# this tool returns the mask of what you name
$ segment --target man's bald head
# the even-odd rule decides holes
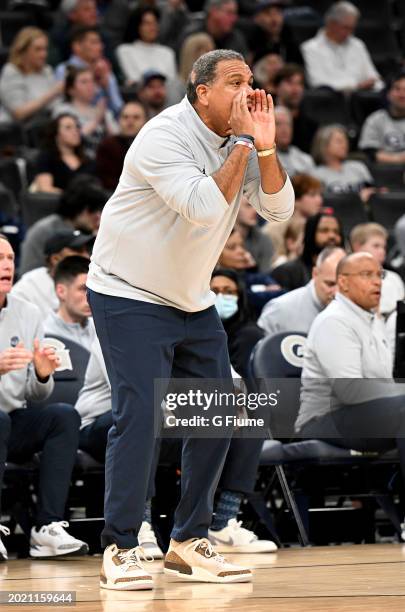
[[[362,252],[357,252],[346,256],[339,262],[337,270],[337,280],[339,292],[360,307],[368,311],[374,310],[378,307],[381,295],[382,278],[383,272],[380,264],[370,253]]]

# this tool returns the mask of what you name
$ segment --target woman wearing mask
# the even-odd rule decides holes
[[[248,303],[246,291],[242,280],[236,271],[220,268],[213,273],[210,285],[211,289],[216,295],[215,306],[221,319],[228,337],[228,347],[231,363],[236,372],[243,378],[247,379],[249,358],[254,346],[263,336],[263,330],[257,326]]]

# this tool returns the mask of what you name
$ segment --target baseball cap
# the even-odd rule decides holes
[[[44,254],[47,256],[60,252],[64,248],[78,249],[91,242],[94,238],[92,235],[84,233],[78,230],[69,230],[67,229],[58,231],[45,241]]]
[[[154,79],[159,79],[163,81],[164,82],[167,80],[165,75],[164,75],[158,71],[154,70],[148,70],[143,73],[142,78],[142,87],[144,87],[149,84],[150,81]]]
[[[254,8],[254,14],[256,14],[266,9],[271,7],[286,8],[290,4],[289,0],[260,0],[256,5]]]

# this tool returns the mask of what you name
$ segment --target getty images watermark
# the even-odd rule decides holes
[[[252,437],[263,438],[267,437],[270,415],[277,406],[280,399],[281,390],[277,388],[264,390],[258,392],[249,390],[240,378],[233,381],[213,379],[178,379],[172,380],[160,379],[155,382],[155,433],[157,437],[181,437],[185,436],[200,437],[221,437],[229,434],[229,429],[233,430],[235,435],[243,437]]]

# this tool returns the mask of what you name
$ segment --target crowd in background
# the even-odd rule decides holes
[[[45,0],[34,10],[29,0],[22,7],[32,22],[16,32],[4,54],[0,77],[0,227],[12,244],[16,257],[16,281],[10,293],[39,307],[49,335],[67,335],[92,352],[82,399],[98,389],[103,406],[109,405],[109,391],[98,346],[93,350],[94,332],[84,294],[86,265],[104,204],[117,185],[128,148],[146,122],[185,96],[187,79],[194,61],[207,51],[224,47],[241,52],[252,69],[256,85],[274,96],[277,155],[292,180],[296,198],[293,218],[280,224],[263,223],[245,198],[210,283],[226,331],[232,366],[238,375],[246,378],[251,350],[264,335],[291,329],[308,333],[314,318],[332,301],[337,290],[336,267],[347,252],[368,251],[385,270],[378,312],[390,331],[398,300],[405,299],[405,179],[405,17],[399,1],[385,0],[378,16],[366,2],[312,2],[277,0],[138,1],[114,0]],[[40,197],[52,203],[51,214],[39,214],[35,222],[27,224],[22,210],[24,206],[34,207]],[[384,223],[384,202],[393,193],[404,196],[393,223]],[[83,448],[100,460],[106,446],[92,445],[89,430],[81,437]],[[387,17],[382,29],[390,32],[385,54],[372,37]],[[20,179],[15,188],[8,176],[11,161]],[[84,415],[87,428],[105,413],[89,416],[87,404]],[[71,259],[72,269],[59,268],[65,258]],[[22,134],[21,142],[12,140],[13,129]],[[111,422],[103,423],[105,439]],[[377,201],[382,214],[375,215]]]

